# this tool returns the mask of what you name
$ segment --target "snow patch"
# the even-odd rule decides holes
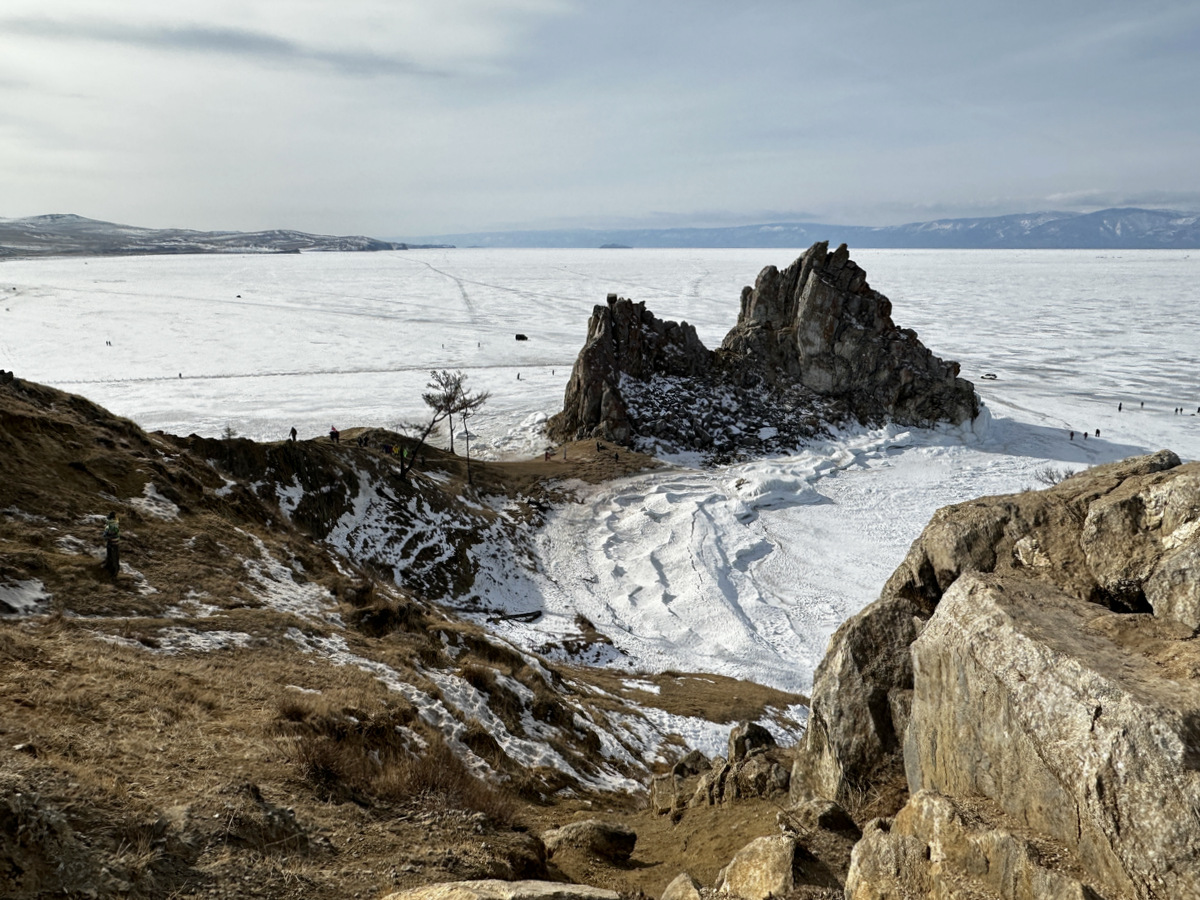
[[[152,482],[147,482],[143,489],[143,496],[139,498],[129,498],[129,504],[151,518],[167,521],[179,519],[179,507],[160,493]]]
[[[39,579],[12,582],[0,584],[0,616],[25,616],[40,612],[46,603],[51,599],[52,595],[46,591],[45,586]]]

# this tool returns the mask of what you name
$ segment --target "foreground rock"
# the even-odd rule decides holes
[[[382,900],[619,900],[618,892],[590,886],[540,881],[518,881],[480,880],[437,884],[392,893],[385,896]]]
[[[761,272],[754,287],[743,289],[739,319],[716,352],[704,348],[691,325],[660,320],[642,305],[610,294],[606,306],[596,306],[589,322],[587,341],[576,362],[564,398],[564,409],[548,422],[548,433],[557,440],[601,438],[652,450],[698,450],[719,461],[743,453],[772,452],[799,446],[821,431],[824,422],[852,417],[865,422],[891,421],[918,426],[975,419],[981,406],[971,384],[958,377],[959,364],[934,357],[911,332],[892,323],[890,301],[867,284],[865,273],[849,257],[845,244],[830,254],[827,243],[817,243],[783,272],[771,266]]]
[[[637,836],[633,830],[623,825],[603,822],[598,820],[588,820],[570,824],[548,831],[541,837],[550,856],[567,846],[615,862],[622,863],[628,861],[636,846]]]
[[[894,817],[873,823],[855,848],[847,882],[847,897],[942,896],[1168,898],[1200,896],[1200,833],[1193,827],[1200,804],[1200,659],[1194,611],[1200,547],[1200,464],[1183,465],[1167,451],[1075,474],[1049,490],[975,501],[938,511],[876,602],[839,628],[816,675],[808,736],[792,773],[792,800],[825,797],[849,804],[866,795],[895,793]]]

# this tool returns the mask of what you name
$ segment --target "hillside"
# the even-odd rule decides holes
[[[570,499],[564,478],[600,479],[650,462],[631,455],[617,462],[572,447],[572,463],[473,464],[474,488],[466,486],[464,460],[429,447],[406,482],[379,446],[404,440],[383,432],[344,432],[341,445],[322,440],[270,444],[151,435],[86,400],[18,379],[0,385],[0,791],[0,878],[5,896],[368,897],[391,889],[464,878],[570,878],[659,893],[691,853],[694,869],[709,879],[750,833],[773,830],[772,816],[751,802],[728,820],[742,823],[727,834],[711,824],[721,810],[699,812],[683,830],[643,809],[649,780],[685,753],[680,734],[698,722],[776,721],[780,735],[798,729],[786,711],[805,699],[717,676],[674,673],[628,677],[571,663],[598,637],[583,620],[550,658],[524,652],[456,616],[448,602],[475,593],[490,558],[519,562],[528,556],[524,537],[548,505]],[[561,853],[548,863],[539,833],[598,810],[641,822],[637,864],[601,868]],[[114,580],[102,570],[101,525],[110,510],[122,520],[121,571]]]
[[[274,230],[248,233],[231,231],[208,232],[183,229],[156,229],[116,224],[68,214],[52,214],[24,218],[0,219],[0,258],[54,255],[114,255],[224,253],[274,253],[320,251],[371,251],[408,249],[408,245],[361,236],[340,236],[316,235],[287,230]]]
[[[848,244],[857,248],[1004,249],[1200,249],[1200,214],[1121,207],[1089,213],[1039,212],[980,218],[945,219],[890,226],[865,226],[802,222],[772,223],[722,227],[647,229],[593,229],[460,233],[435,236],[423,240],[452,243],[458,246],[575,248],[620,245],[627,248],[803,248],[819,241]]]

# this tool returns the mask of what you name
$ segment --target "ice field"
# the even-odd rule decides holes
[[[791,456],[709,471],[683,465],[580,491],[581,502],[554,511],[539,541],[545,572],[535,574],[498,567],[488,600],[497,608],[546,611],[535,625],[509,623],[507,635],[532,648],[570,631],[579,612],[614,642],[599,657],[635,669],[721,672],[803,692],[836,624],[871,600],[936,508],[977,496],[1039,486],[1034,473],[1044,466],[1073,469],[1167,447],[1186,459],[1200,458],[1200,254],[1189,251],[853,251],[873,287],[891,298],[895,322],[914,329],[937,356],[959,360],[988,407],[973,429],[851,429]],[[712,348],[736,322],[740,290],[767,264],[788,265],[798,253],[773,250],[459,250],[378,253],[13,260],[0,263],[0,368],[86,396],[149,429],[218,435],[228,427],[255,439],[280,440],[294,424],[303,438],[360,425],[388,426],[423,416],[420,392],[431,368],[461,369],[493,398],[472,422],[472,447],[498,459],[541,453],[540,422],[557,410],[591,310],[611,291],[642,301],[660,317],[691,322]]]

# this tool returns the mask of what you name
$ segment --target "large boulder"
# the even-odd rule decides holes
[[[1183,465],[1173,453],[1163,451],[1074,474],[1048,490],[979,500],[939,510],[885,587],[880,599],[839,628],[816,675],[808,734],[792,775],[793,801],[825,796],[862,811],[862,799],[900,784],[890,818],[870,824],[855,849],[845,896],[858,899],[906,896],[1062,897],[1152,900],[1200,895],[1200,834],[1194,826],[1200,803],[1200,647],[1195,642],[1200,576],[1200,464]]]
[[[783,895],[792,890],[796,882],[795,876],[796,856],[798,843],[794,835],[786,834],[757,838],[738,852],[723,871],[718,886],[718,892],[749,900],[762,900]]]
[[[1174,452],[1162,451],[1074,474],[1048,490],[975,500],[938,510],[885,586],[879,599],[839,626],[815,674],[807,737],[792,772],[792,801],[824,796],[844,804],[865,786],[902,778],[902,745],[913,689],[911,646],[937,607],[944,593],[966,572],[1012,574],[1043,581],[1076,598],[1119,611],[1151,611],[1146,591],[1159,600],[1163,616],[1187,622],[1196,580],[1186,578],[1186,563],[1200,542],[1200,512],[1192,512],[1199,464],[1182,465]],[[1128,526],[1130,504],[1172,511],[1168,514],[1139,516],[1136,538]]]
[[[548,853],[552,855],[565,847],[570,847],[613,862],[622,863],[628,861],[636,845],[637,834],[625,825],[591,819],[573,823],[547,831],[542,837]]]
[[[692,325],[658,319],[640,303],[610,294],[604,306],[596,305],[589,321],[586,342],[575,362],[565,393],[563,410],[550,420],[548,431],[552,436],[568,439],[591,437],[627,444],[634,437],[621,384],[623,377],[645,382],[654,374],[692,376],[706,372],[712,365],[712,352],[704,347]]]
[[[910,790],[992,800],[1022,830],[1032,830],[1065,847],[1089,875],[1102,897],[1112,892],[1141,897],[1200,897],[1200,831],[1194,826],[1200,805],[1200,679],[1169,677],[1162,667],[1164,655],[1200,664],[1200,650],[1192,646],[1192,629],[1170,621],[1123,615],[1068,595],[1041,581],[968,574],[954,584],[914,646],[915,687],[905,757]]]

